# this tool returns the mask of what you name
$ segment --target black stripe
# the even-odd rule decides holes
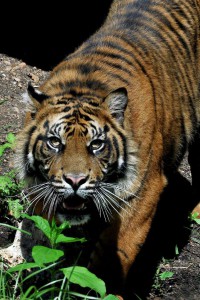
[[[106,47],[110,48],[112,50],[116,50],[128,55],[130,57],[132,57],[132,52],[131,52],[124,48],[120,45],[115,42],[113,42],[105,40],[106,39],[113,38],[113,36],[109,35],[105,35],[103,40],[100,41],[99,44],[98,44],[93,41],[92,40],[89,44],[87,43],[86,42],[85,46],[80,53],[83,55],[92,53],[99,54],[106,57],[106,56],[114,59],[118,59],[125,62],[129,65],[132,65],[132,61],[121,55],[117,52],[117,53],[112,52],[108,52],[105,48]],[[99,49],[100,46],[102,50]],[[125,69],[124,69],[125,71],[127,70]],[[98,34],[97,37],[98,39]]]
[[[79,114],[80,118],[81,118],[86,121],[90,122],[91,121],[95,121],[88,116],[88,115],[83,114],[79,112]]]
[[[75,131],[75,128],[70,128],[72,127],[68,128],[72,131],[67,133],[67,137],[68,139],[69,137],[74,135]],[[67,132],[67,128],[66,131]],[[68,129],[68,131],[69,131],[69,130]]]
[[[71,110],[71,107],[65,107],[63,111],[63,112],[67,112]]]
[[[29,146],[31,138],[33,134],[37,128],[36,126],[33,126],[29,131],[27,134],[28,138],[28,140],[25,144],[24,149],[24,160],[26,163],[27,157],[27,156],[29,153]]]
[[[91,126],[94,130],[93,136],[97,135],[97,130],[96,126],[91,123],[90,124],[90,128]]]
[[[67,114],[59,119],[59,121],[62,120],[66,120],[72,117],[73,116],[71,112],[70,114]],[[64,122],[59,123],[61,124]]]
[[[104,91],[108,89],[108,86],[100,81],[96,80],[75,80],[73,81],[59,82],[59,87],[64,90],[69,90],[76,88],[84,88],[86,87],[93,90],[102,90]],[[76,94],[76,91],[75,92]]]
[[[120,156],[119,150],[119,146],[117,138],[114,136],[113,137],[113,143],[116,153],[117,157],[117,161],[119,158],[119,154]]]
[[[83,75],[87,75],[92,73],[100,69],[95,65],[92,65],[88,63],[84,63],[84,64],[79,63],[77,67],[78,67],[78,71]]]
[[[38,141],[45,141],[43,142],[47,141],[47,137],[41,134],[39,134],[35,140],[35,142],[33,146],[33,151],[32,151],[34,155],[36,152],[36,148]]]
[[[194,93],[192,87],[192,81],[190,77],[186,75],[185,71],[183,75],[183,73],[181,70],[180,66],[181,62],[179,58],[176,54],[175,55],[173,50],[169,47],[169,50],[173,58],[173,59],[179,67],[179,72],[177,73],[178,81],[182,83],[184,79],[184,83],[183,84],[186,91],[190,100],[191,107],[193,107],[193,112],[194,110],[194,106],[192,102],[192,97],[191,99],[190,93],[192,92],[194,99]],[[136,63],[140,66],[145,75],[149,78],[149,82],[150,82],[152,87],[152,91],[154,95],[155,109],[156,109],[155,91],[153,83],[150,77],[147,73],[144,67],[139,61],[139,60],[135,58]],[[122,37],[122,39],[134,47],[134,46],[130,40],[128,40],[124,37]],[[186,77],[190,86],[190,90],[188,89],[187,84],[185,80]],[[159,46],[159,43],[157,43],[157,50]],[[149,37],[145,37],[146,38],[146,42]],[[140,39],[139,38],[138,43],[142,40]],[[157,52],[158,56],[160,56],[159,52]],[[135,51],[138,51],[138,49],[135,49]],[[140,56],[142,55],[140,54],[139,54]],[[163,58],[161,57],[160,57],[161,59]],[[148,43],[147,44],[148,46]]]
[[[43,128],[46,129],[46,132],[49,131],[49,121],[47,119],[43,125]]]
[[[115,126],[114,122],[113,124],[110,124],[110,125],[113,129],[119,136],[121,140],[123,148],[123,154],[122,152],[123,156],[125,165],[126,167],[127,159],[127,145],[126,138],[120,130],[117,130],[119,129]]]
[[[120,62],[124,61],[125,62],[130,66],[131,65],[133,65],[133,61],[128,60],[127,58],[119,54],[109,52],[104,49],[100,50],[95,51],[95,54],[100,55],[102,56],[111,58],[115,60],[120,60]],[[102,63],[105,63],[112,67],[113,67],[126,73],[131,76],[132,76],[132,74],[129,69],[123,67],[121,62],[121,64],[120,64],[116,62],[112,62],[104,60],[103,59]],[[131,55],[132,57],[132,53],[128,52],[130,57]],[[122,48],[120,49],[122,49],[121,51],[124,49]]]

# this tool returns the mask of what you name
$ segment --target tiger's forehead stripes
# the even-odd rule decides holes
[[[52,136],[56,136],[61,138],[64,145],[67,138],[75,136],[85,136],[87,141],[89,138],[88,144],[90,140],[95,138],[104,140],[106,137],[107,128],[104,124],[100,124],[98,116],[100,110],[99,106],[95,105],[90,105],[90,101],[83,101],[77,100],[72,101],[68,99],[68,105],[60,105],[63,107],[56,106],[58,108],[52,116],[51,120],[45,120],[43,127],[46,133],[45,133],[48,137]]]

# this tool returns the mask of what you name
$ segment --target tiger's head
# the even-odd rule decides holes
[[[113,212],[119,212],[128,202],[125,198],[127,185],[134,173],[130,171],[135,162],[131,161],[132,167],[128,166],[130,160],[127,149],[127,139],[124,128],[124,114],[127,103],[127,94],[125,89],[119,89],[112,92],[104,99],[88,95],[73,96],[71,93],[60,96],[48,96],[30,85],[28,89],[27,99],[31,100],[32,109],[27,113],[25,126],[19,135],[16,150],[16,165],[19,170],[20,177],[27,180],[29,187],[28,195],[30,196],[33,207],[37,207],[42,202],[42,211],[47,213],[48,217],[55,215],[58,221],[68,220],[73,225],[85,224],[90,218],[93,206],[108,221]]]

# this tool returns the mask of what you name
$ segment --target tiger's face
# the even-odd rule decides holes
[[[82,98],[48,99],[44,100],[32,120],[30,120],[19,137],[19,141],[20,145],[17,151],[18,164],[22,170],[22,177],[28,178],[30,187],[30,194],[33,205],[33,207],[42,201],[43,211],[47,212],[48,216],[55,215],[59,222],[67,220],[73,225],[78,225],[86,223],[91,218],[91,213],[94,208],[94,206],[107,221],[114,210],[118,212],[126,201],[120,198],[120,182],[126,181],[127,153],[127,142],[123,127],[123,115],[126,104],[126,96],[124,92],[119,91],[109,95],[108,99],[101,104],[90,99],[81,97]],[[118,105],[113,106],[112,99],[118,102]],[[23,139],[28,141],[23,143]]]

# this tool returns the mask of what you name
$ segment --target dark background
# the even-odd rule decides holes
[[[112,1],[110,0],[84,0],[46,1],[41,0],[39,1],[28,1],[16,2],[8,1],[1,6],[1,16],[0,20],[1,24],[0,52],[16,58],[21,59],[32,66],[36,66],[44,70],[50,70],[68,54],[74,51],[80,44],[100,27],[105,19]]]

